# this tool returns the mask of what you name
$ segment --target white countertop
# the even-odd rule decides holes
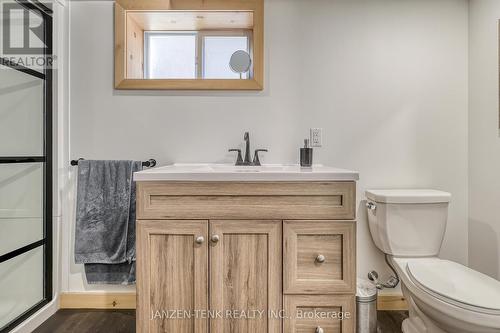
[[[302,168],[298,165],[267,164],[258,167],[254,166],[236,166],[228,164],[175,164],[166,166],[149,169],[134,173],[134,180],[137,181],[355,181],[359,179],[359,172],[320,165],[315,165],[311,168]]]

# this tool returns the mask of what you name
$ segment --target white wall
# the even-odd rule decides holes
[[[244,130],[250,130],[253,146],[269,148],[270,152],[263,157],[264,162],[297,162],[298,149],[310,127],[323,127],[324,147],[315,151],[316,162],[360,171],[361,179],[358,185],[359,199],[363,199],[363,189],[375,187],[433,187],[453,192],[448,229],[441,255],[466,264],[467,260],[467,6],[467,0],[404,1],[394,0],[265,0],[266,82],[264,92],[150,92],[113,90],[113,3],[98,1],[70,2],[70,114],[70,154],[71,158],[134,159],[156,158],[160,164],[175,162],[231,161],[235,158],[226,150],[241,144]],[[359,205],[358,228],[358,276],[364,276],[371,269],[387,272],[382,256],[372,243],[363,207]],[[82,268],[72,263],[72,239],[67,239],[69,270],[64,287],[71,291],[108,289],[86,286],[82,280]],[[74,220],[71,215],[65,222],[73,226]]]
[[[469,112],[469,167],[470,171],[469,176],[469,259],[471,267],[483,272],[500,280],[500,215],[498,211],[500,196],[500,179],[499,175],[500,165],[499,113],[498,56],[498,21],[500,17],[500,2],[493,0],[470,0],[470,62],[469,66],[470,80],[469,87],[470,91]]]

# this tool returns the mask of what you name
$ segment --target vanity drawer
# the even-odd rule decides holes
[[[344,182],[159,182],[139,181],[137,185],[137,219],[292,219],[355,219],[355,182],[348,181]]]
[[[284,294],[339,294],[354,293],[356,284],[355,263],[355,244],[356,226],[354,221],[284,221],[283,229],[284,235]]]
[[[355,296],[341,295],[336,296],[302,295],[284,296],[284,309],[288,318],[284,320],[284,332],[289,333],[355,333]]]

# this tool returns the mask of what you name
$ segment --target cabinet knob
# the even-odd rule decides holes
[[[198,244],[202,244],[205,240],[203,236],[198,236],[197,238],[196,236],[195,242]]]
[[[316,328],[315,333],[324,333],[324,329],[319,326],[317,327]]]
[[[324,255],[319,254],[316,258],[316,262],[321,263],[325,262],[326,259]]]
[[[212,235],[211,240],[214,244],[215,243],[219,242],[220,238],[219,235],[215,234],[216,235]]]

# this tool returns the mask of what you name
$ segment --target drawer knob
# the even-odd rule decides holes
[[[318,327],[316,327],[315,333],[324,333],[323,327],[322,329],[319,325]]]
[[[198,244],[202,244],[204,241],[205,240],[203,236],[197,236],[195,242]]]
[[[212,235],[211,240],[214,244],[215,243],[219,242],[220,238],[219,235],[215,234],[216,235]]]
[[[321,263],[325,262],[326,259],[324,255],[319,254],[316,258],[316,262]]]

